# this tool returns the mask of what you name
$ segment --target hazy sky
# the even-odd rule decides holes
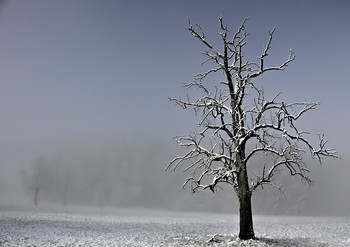
[[[276,65],[286,59],[290,48],[296,53],[296,60],[282,73],[272,74],[265,78],[265,91],[283,91],[282,97],[292,100],[321,101],[321,107],[309,114],[301,123],[306,129],[317,133],[323,131],[327,133],[331,145],[339,150],[346,157],[349,135],[348,127],[350,120],[349,74],[350,64],[350,2],[346,0],[340,1],[248,1],[180,0],[174,1],[98,0],[62,0],[58,1],[34,0],[30,1],[10,1],[0,2],[0,146],[2,155],[6,157],[6,150],[17,145],[35,143],[44,147],[47,140],[82,137],[129,136],[143,135],[168,142],[174,135],[194,129],[191,114],[180,109],[168,102],[167,98],[186,94],[181,84],[192,80],[194,74],[202,71],[200,66],[203,48],[186,30],[189,17],[194,22],[202,25],[209,39],[217,43],[218,17],[223,15],[225,21],[234,31],[245,17],[250,16],[247,27],[250,33],[249,42],[251,57],[259,55],[270,29],[277,27],[270,58],[271,64]],[[6,166],[5,161],[0,166]]]

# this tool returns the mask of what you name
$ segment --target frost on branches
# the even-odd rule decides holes
[[[319,142],[315,144],[308,140],[308,133],[299,129],[296,122],[306,113],[316,108],[319,103],[305,102],[299,102],[289,103],[281,101],[279,93],[270,99],[264,98],[264,90],[256,84],[255,79],[269,71],[283,71],[296,57],[291,50],[286,60],[279,65],[274,67],[266,66],[266,60],[269,54],[275,29],[269,32],[267,41],[257,61],[249,61],[245,59],[244,52],[248,35],[245,25],[247,19],[244,20],[236,32],[231,32],[224,23],[222,18],[219,18],[222,47],[218,49],[208,41],[201,26],[189,24],[188,29],[192,35],[204,45],[206,49],[203,53],[205,57],[203,64],[211,63],[211,68],[203,73],[195,75],[194,81],[184,86],[188,89],[195,89],[200,91],[202,96],[194,100],[178,98],[169,99],[185,109],[192,109],[200,119],[196,133],[176,137],[178,144],[187,150],[183,156],[177,157],[170,162],[166,169],[172,171],[180,170],[191,171],[192,176],[187,179],[182,186],[189,186],[194,193],[200,189],[215,191],[222,183],[231,184],[238,197],[240,206],[240,229],[239,238],[244,239],[254,238],[251,204],[251,195],[256,189],[265,185],[271,185],[279,188],[273,181],[279,170],[286,169],[293,176],[297,176],[308,183],[314,182],[308,177],[309,171],[302,158],[308,151],[313,158],[320,160],[324,157],[338,158],[336,150],[326,148],[327,141],[324,134],[319,134]],[[251,166],[259,166],[260,173],[249,177],[246,169]],[[261,154],[270,159],[259,164],[252,158]],[[211,81],[215,74],[223,76],[217,81]]]

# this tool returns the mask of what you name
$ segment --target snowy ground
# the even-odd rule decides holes
[[[258,240],[244,241],[239,241],[236,236],[229,234],[238,232],[237,225],[237,216],[222,214],[156,212],[146,211],[118,210],[108,210],[100,211],[85,209],[79,211],[71,208],[64,209],[52,208],[19,209],[0,207],[0,246],[23,246],[27,247],[42,246],[53,246],[57,247],[70,246],[202,246],[335,246],[350,246],[350,218],[287,217],[273,216],[258,216],[254,217],[255,225],[255,230]]]

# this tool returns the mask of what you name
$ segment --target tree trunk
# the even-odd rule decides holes
[[[69,187],[68,183],[68,179],[67,178],[64,185],[63,196],[63,205],[65,206],[67,205],[68,195],[68,187]]]
[[[35,187],[34,190],[34,205],[38,205],[38,201],[39,189],[40,191],[39,187]]]
[[[66,206],[67,204],[67,190],[65,186],[63,197],[63,206]]]
[[[252,209],[251,200],[251,196],[252,194],[249,189],[248,179],[246,167],[245,168],[244,164],[241,170],[238,175],[238,182],[239,188],[238,188],[239,210],[239,223],[240,227],[239,234],[239,238],[243,240],[252,239],[256,238],[255,237],[253,226]]]

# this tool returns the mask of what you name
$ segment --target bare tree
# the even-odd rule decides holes
[[[39,157],[35,159],[31,165],[30,170],[23,170],[22,172],[22,176],[23,182],[26,187],[26,190],[33,193],[34,198],[33,199],[34,205],[38,205],[38,200],[40,191],[46,186],[46,179],[48,171],[47,170],[47,162],[45,158],[43,157]]]
[[[267,41],[257,61],[248,61],[245,57],[245,51],[248,34],[245,25],[247,18],[242,22],[237,31],[233,32],[224,24],[223,19],[219,17],[220,31],[219,35],[222,43],[221,50],[213,46],[207,39],[200,25],[192,25],[190,21],[188,31],[205,46],[204,56],[205,60],[202,64],[211,63],[210,69],[203,73],[195,75],[193,82],[185,85],[186,89],[193,88],[202,93],[196,100],[177,98],[169,99],[185,109],[192,109],[200,119],[197,130],[191,134],[177,137],[177,141],[180,146],[187,148],[187,152],[183,156],[177,157],[170,162],[166,169],[173,171],[181,169],[185,171],[192,171],[192,176],[187,179],[183,186],[189,185],[194,193],[201,189],[215,191],[224,183],[232,186],[238,198],[239,204],[240,228],[239,239],[251,239],[255,237],[253,226],[251,198],[253,192],[258,188],[268,184],[279,188],[274,179],[280,170],[284,169],[292,176],[297,176],[309,184],[313,182],[308,175],[309,171],[303,159],[304,154],[308,152],[320,162],[325,156],[338,158],[336,150],[326,148],[327,141],[324,134],[320,134],[317,146],[311,143],[308,132],[302,131],[297,127],[296,122],[306,113],[316,108],[318,103],[303,102],[287,103],[279,100],[280,93],[268,100],[264,98],[264,89],[254,80],[269,71],[283,71],[296,57],[291,50],[286,60],[277,66],[266,66],[266,60],[269,54],[275,29],[269,32]],[[258,166],[260,173],[256,174],[251,174],[247,171],[250,166]],[[264,158],[257,160],[262,154]],[[215,80],[208,83],[204,82],[209,80]]]

